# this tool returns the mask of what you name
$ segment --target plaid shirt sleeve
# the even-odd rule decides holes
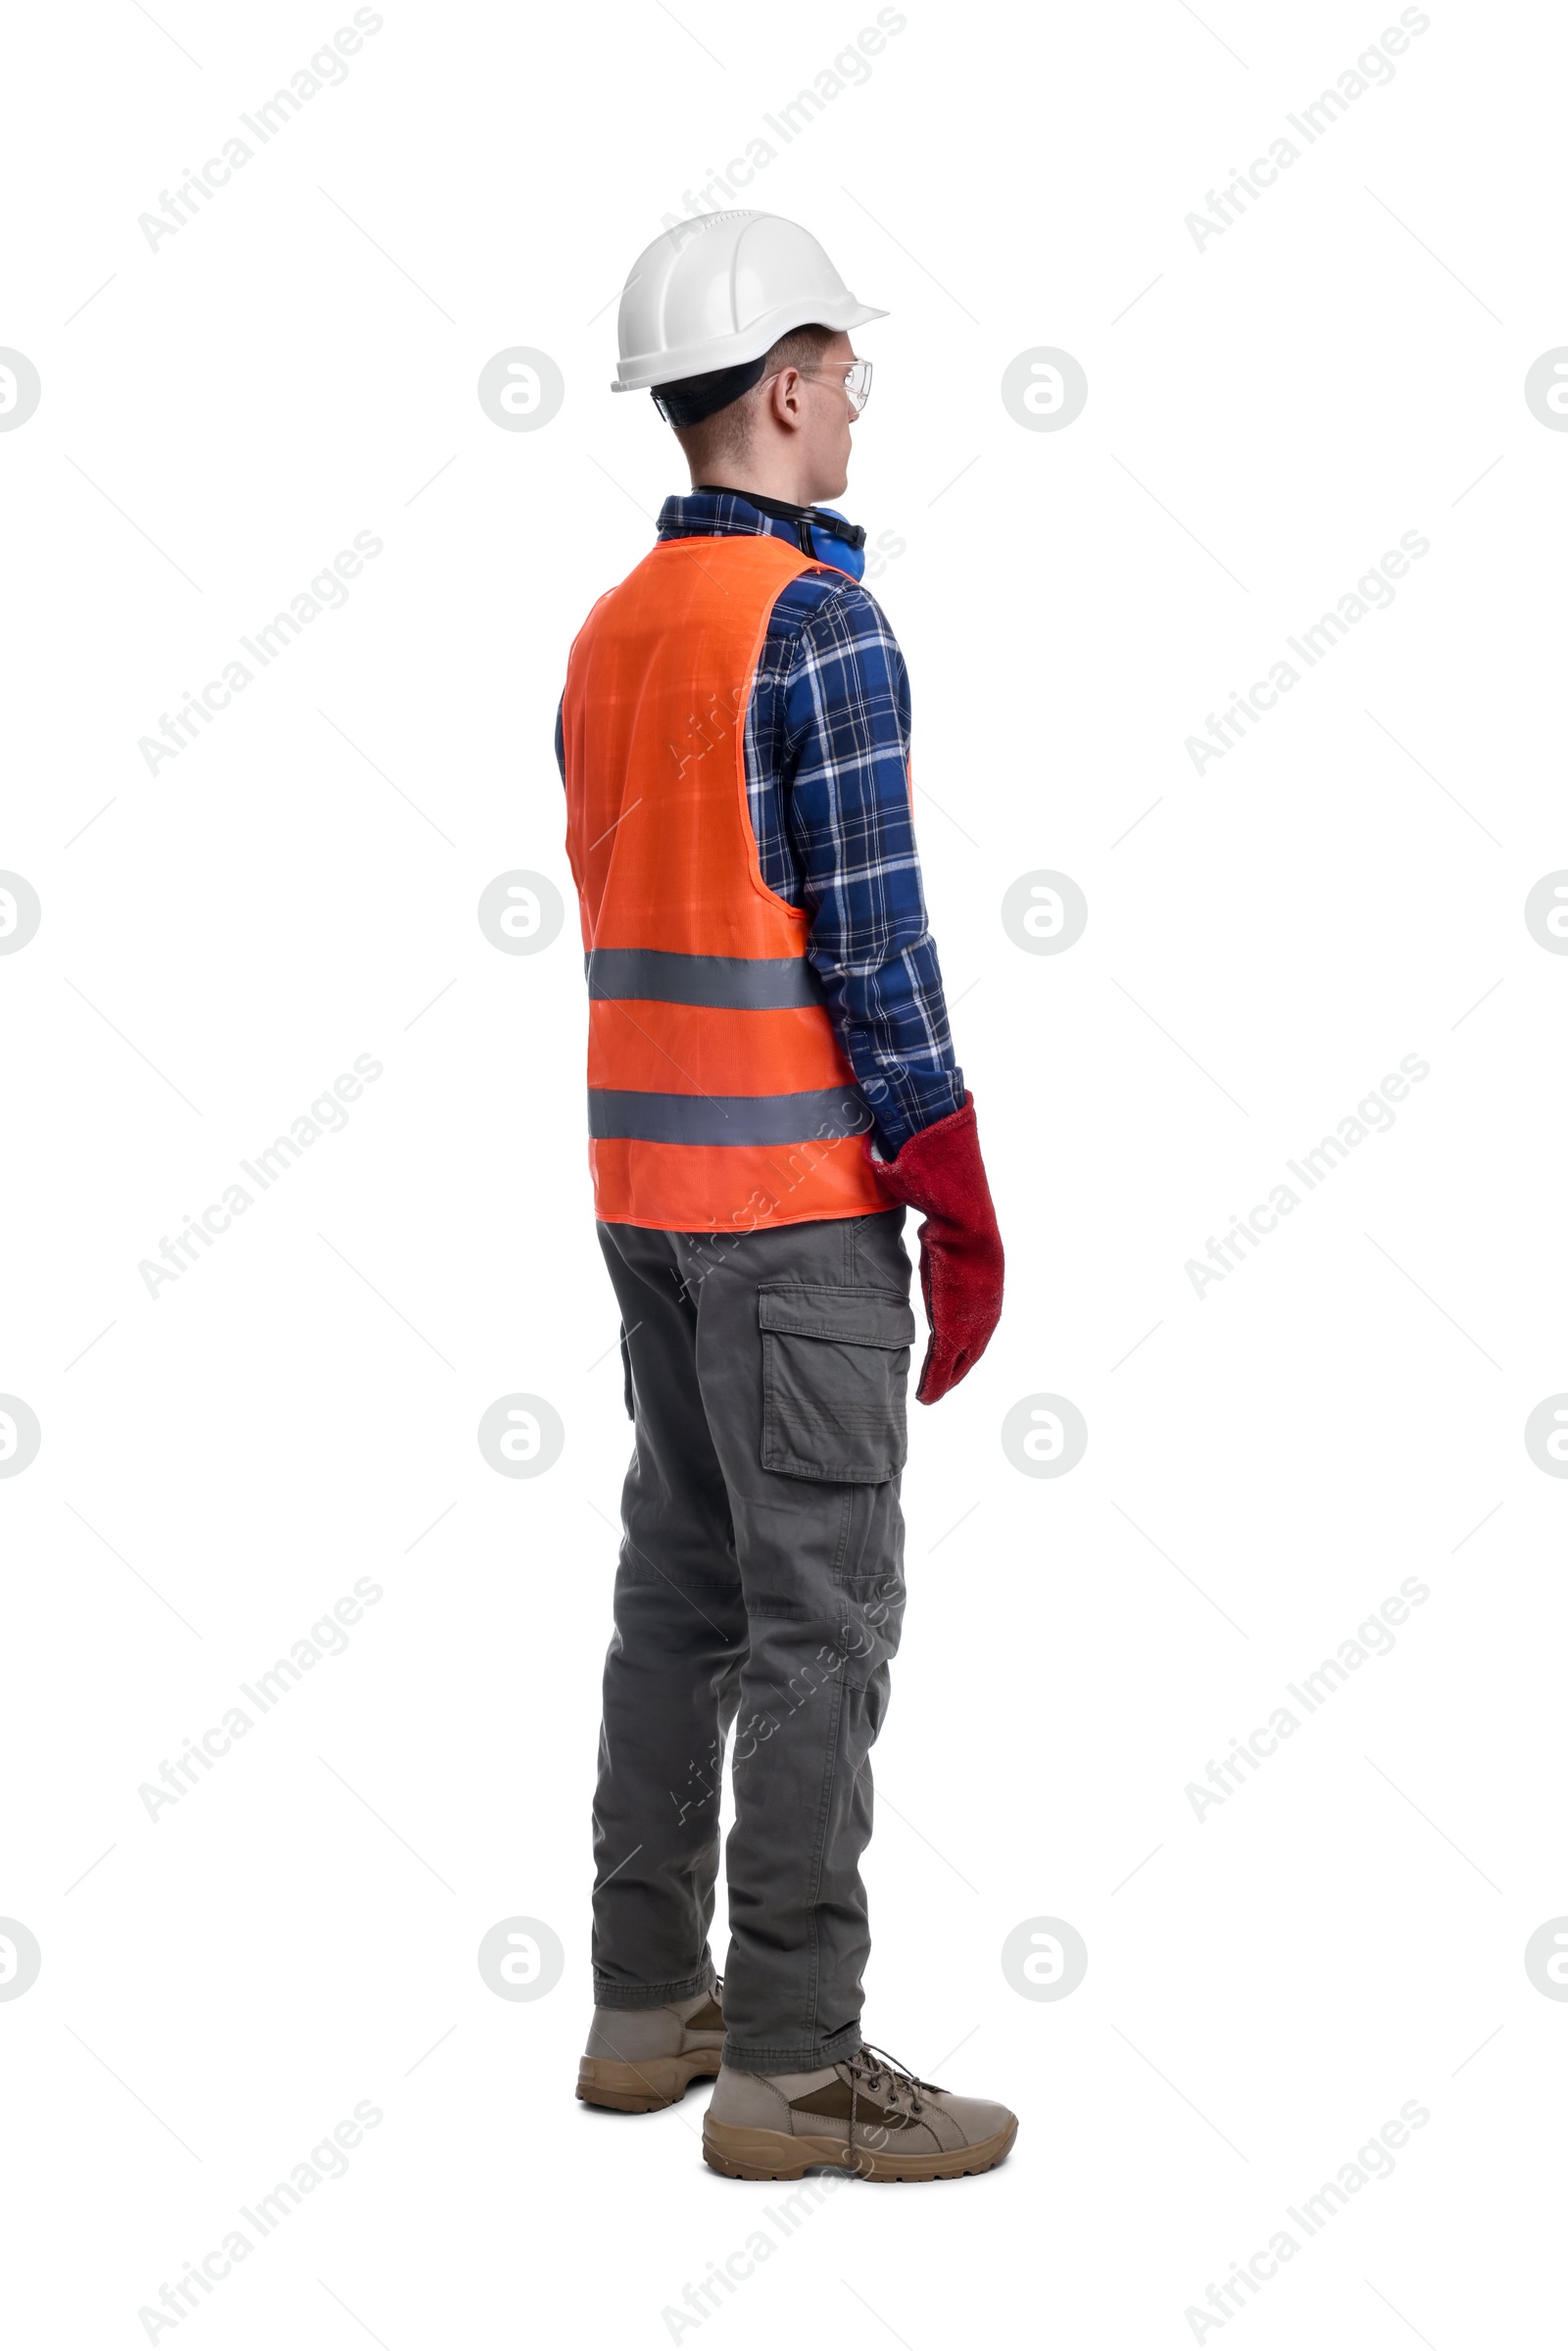
[[[809,956],[820,978],[836,1034],[869,1104],[882,1155],[892,1158],[911,1134],[964,1106],[964,1080],[955,1061],[936,949],[929,932],[910,806],[908,678],[901,651],[875,600],[858,585],[810,574],[791,583],[776,602],[748,714],[746,752],[749,795],[763,879],[779,895],[811,914]]]

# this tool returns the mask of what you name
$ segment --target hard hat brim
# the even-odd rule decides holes
[[[754,322],[744,335],[728,334],[677,350],[620,359],[611,390],[619,392],[646,389],[760,359],[778,339],[797,328],[817,323],[839,333],[886,317],[890,313],[850,300],[815,302],[810,307],[785,306]]]

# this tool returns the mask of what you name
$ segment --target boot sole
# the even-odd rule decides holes
[[[720,2069],[721,2051],[718,2047],[690,2051],[674,2057],[649,2059],[636,2063],[584,2056],[580,2063],[575,2095],[584,2102],[621,2112],[640,2113],[655,2111],[679,2101],[696,2076],[716,2077]]]
[[[918,2181],[949,2179],[983,2173],[1000,2164],[1011,2149],[1018,2128],[1016,2117],[993,2136],[965,2148],[948,2151],[897,2153],[858,2144],[852,2154],[845,2141],[834,2138],[790,2135],[755,2128],[723,2125],[707,2118],[704,2125],[704,2157],[709,2166],[726,2177],[748,2180],[799,2180],[813,2166],[853,2171],[870,2182]]]

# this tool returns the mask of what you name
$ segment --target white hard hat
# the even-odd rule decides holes
[[[889,315],[859,303],[844,283],[820,244],[803,228],[781,218],[749,209],[694,217],[662,233],[640,255],[627,279],[618,313],[619,364],[613,391],[637,390],[760,360],[775,341],[795,328],[815,323],[840,332]]]

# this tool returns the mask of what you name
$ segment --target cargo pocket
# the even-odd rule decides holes
[[[906,1300],[896,1293],[872,1288],[788,1284],[759,1290],[759,1318],[763,1356],[762,1466],[804,1479],[858,1484],[882,1484],[903,1469],[906,1451],[905,1397],[915,1318]]]

